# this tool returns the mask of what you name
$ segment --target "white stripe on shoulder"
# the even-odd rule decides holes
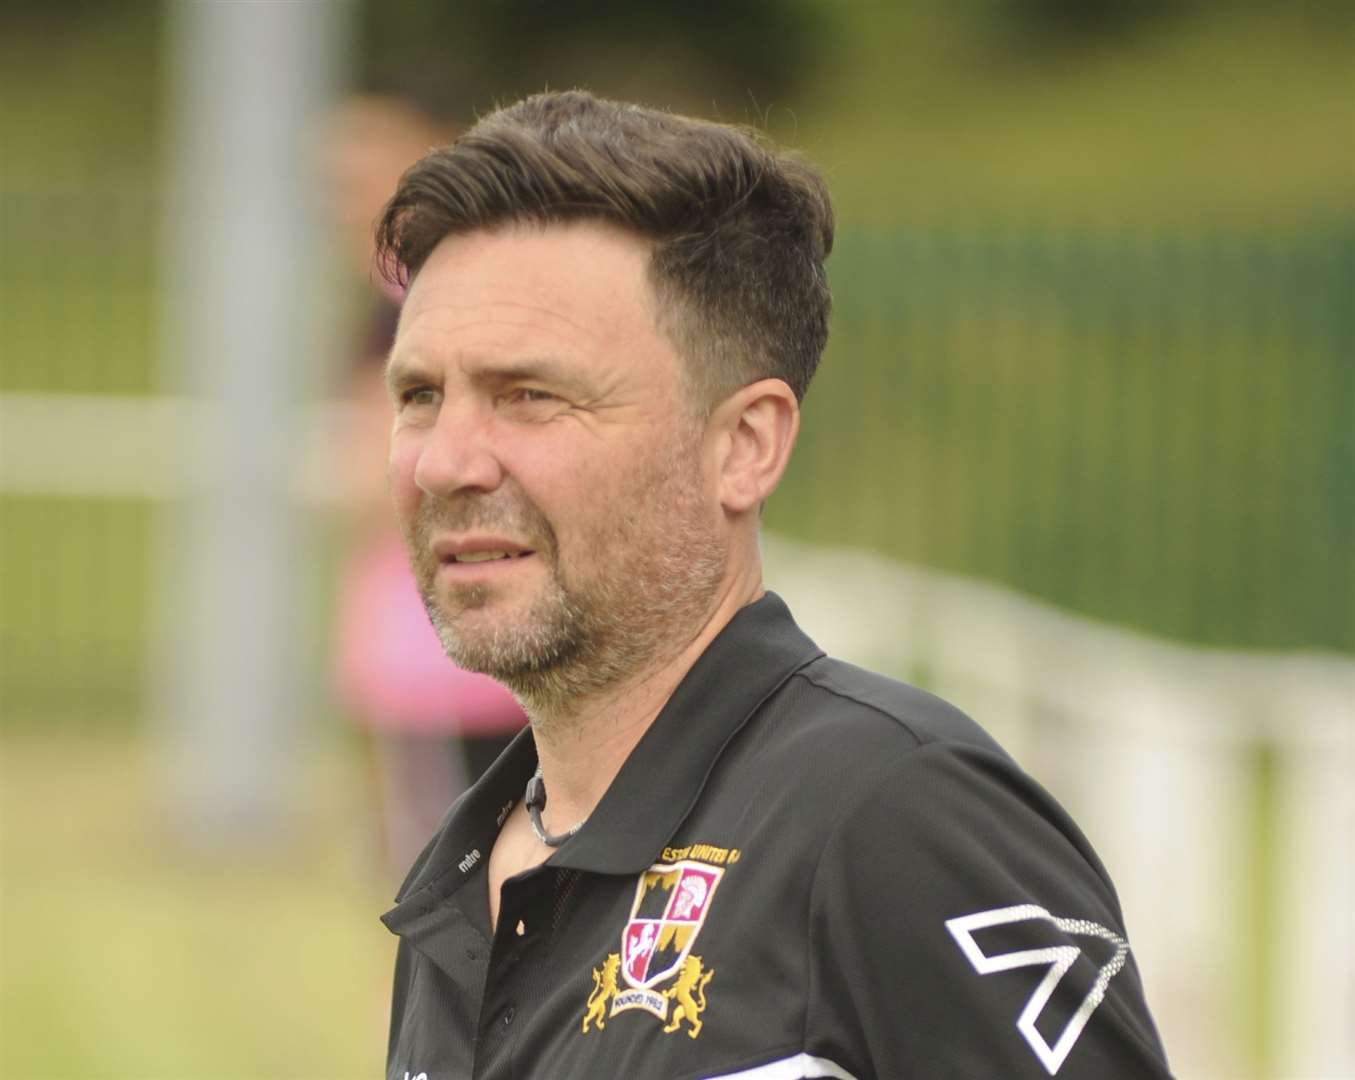
[[[737,1072],[710,1076],[706,1080],[857,1080],[850,1073],[834,1062],[801,1053],[796,1055]]]

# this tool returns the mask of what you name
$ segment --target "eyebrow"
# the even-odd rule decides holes
[[[498,382],[536,381],[576,386],[579,382],[578,377],[557,361],[542,357],[512,361],[501,364],[487,365],[482,368],[473,368],[473,377]]]
[[[586,389],[586,383],[559,361],[548,357],[531,357],[517,360],[481,364],[472,361],[469,365],[471,377],[474,381],[492,383],[541,382],[578,390]],[[398,355],[393,351],[388,355],[385,367],[385,377],[388,387],[393,390],[412,385],[438,382],[439,378],[430,369],[407,357]]]
[[[392,391],[404,387],[436,381],[430,371],[403,357],[397,357],[393,351],[387,356],[384,368],[384,376],[387,387]]]

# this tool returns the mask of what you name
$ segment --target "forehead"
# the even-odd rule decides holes
[[[526,347],[568,352],[651,345],[657,335],[653,294],[648,284],[650,242],[614,226],[592,221],[544,226],[516,224],[447,237],[435,248],[409,288],[396,337],[396,354],[407,348],[436,349],[450,345],[461,349]]]

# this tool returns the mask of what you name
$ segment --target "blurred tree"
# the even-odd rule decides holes
[[[1124,40],[1139,32],[1176,23],[1199,14],[1217,20],[1235,19],[1249,9],[1272,7],[1257,0],[1113,0],[984,0],[978,10],[989,31],[1012,48],[1028,49],[1042,45],[1052,48]],[[1293,0],[1275,8],[1299,24],[1306,23],[1316,31],[1343,32],[1355,24],[1355,5],[1348,0]]]
[[[997,0],[995,7],[1008,24],[1030,36],[1062,39],[1075,38],[1103,38],[1117,36],[1136,30],[1165,16],[1185,13],[1192,5],[1176,0]]]
[[[761,110],[785,104],[808,80],[831,46],[833,24],[822,5],[809,0],[649,0],[644,5],[621,0],[512,0],[456,5],[430,0],[391,5],[365,0],[358,11],[357,74],[358,89],[399,95],[420,105],[426,113],[465,123],[496,104],[544,89],[581,85],[607,96],[640,98],[648,102],[738,120],[756,120]]]
[[[131,7],[125,0],[68,0],[62,3],[52,3],[48,0],[7,0],[0,8],[0,24],[12,26],[26,22],[36,23],[41,22],[49,26],[72,25],[86,17],[97,17]]]

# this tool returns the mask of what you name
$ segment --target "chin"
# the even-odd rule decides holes
[[[438,635],[444,652],[451,661],[465,670],[485,674],[493,674],[492,658],[494,651],[491,644],[498,636],[492,628],[472,624],[463,617],[452,623],[442,622],[437,625]]]
[[[459,606],[450,612],[444,607],[436,624],[445,646],[453,646],[455,654],[482,655],[501,649],[504,643],[531,635],[530,612],[525,608],[485,599],[472,606]],[[447,651],[456,659],[451,647]]]
[[[450,610],[443,607],[439,623],[454,640],[476,647],[501,635],[512,628],[516,621],[498,605],[494,605],[487,601],[481,601],[473,605],[460,605]]]

